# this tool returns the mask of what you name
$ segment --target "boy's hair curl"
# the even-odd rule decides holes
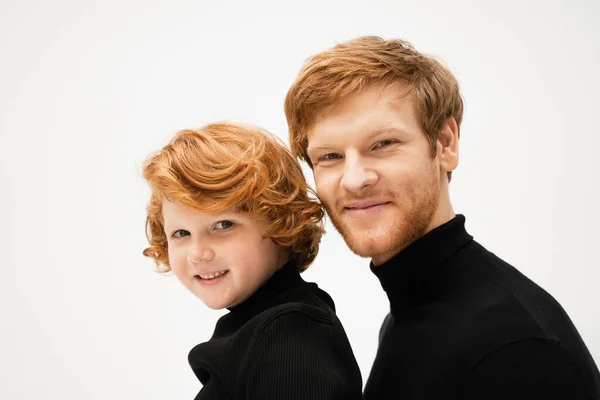
[[[234,208],[252,215],[266,218],[268,222],[266,236],[289,251],[300,272],[304,271],[317,255],[323,230],[324,212],[314,192],[306,182],[300,166],[289,150],[275,137],[264,130],[225,123],[215,123],[196,130],[184,130],[177,133],[170,143],[157,153],[147,158],[143,167],[143,176],[150,186],[152,192],[150,201],[147,207],[146,233],[150,246],[143,251],[144,255],[155,260],[158,272],[170,272],[167,241],[163,223],[162,208],[163,198],[202,212],[213,213],[229,208]]]

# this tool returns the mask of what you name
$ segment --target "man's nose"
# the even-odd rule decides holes
[[[341,183],[343,188],[350,192],[358,192],[368,186],[375,184],[377,180],[377,174],[371,169],[369,167],[361,156],[357,154],[350,153],[346,155]]]

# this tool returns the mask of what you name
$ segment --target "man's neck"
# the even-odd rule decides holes
[[[378,266],[383,264],[401,252],[413,243],[429,232],[453,219],[456,215],[454,212],[452,205],[449,201],[443,202],[434,214],[426,229],[421,236],[410,242],[405,244],[400,248],[387,253],[372,257],[371,261],[374,266]]]

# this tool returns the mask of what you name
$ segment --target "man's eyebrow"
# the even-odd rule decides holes
[[[321,144],[323,145],[315,146],[310,146],[306,149],[309,153],[312,150],[326,150],[333,149],[333,146],[329,144]]]
[[[407,132],[403,129],[399,127],[379,127],[370,131],[365,137],[366,140],[369,140],[379,135],[384,134],[402,133],[406,133]]]
[[[332,145],[326,144],[321,144],[323,145],[314,146],[310,147],[312,146],[307,147],[307,152],[310,156],[310,153],[315,151],[318,150],[332,150],[334,149]]]

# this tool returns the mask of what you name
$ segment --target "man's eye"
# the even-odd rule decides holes
[[[190,235],[189,231],[184,230],[180,229],[181,230],[175,230],[177,231],[173,232],[172,237],[177,238],[185,237],[186,236]]]
[[[336,153],[330,153],[326,154],[321,157],[320,156],[320,160],[332,160],[336,159],[341,158],[341,155]]]
[[[215,224],[215,228],[219,230],[227,229],[233,226],[234,224],[233,222],[228,220],[223,220],[225,221],[220,221]]]

